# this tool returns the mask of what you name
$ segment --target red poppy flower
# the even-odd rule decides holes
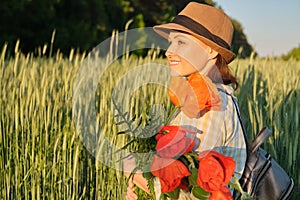
[[[233,175],[235,167],[235,161],[230,157],[225,156],[215,151],[205,151],[200,154],[198,158],[199,162],[198,174],[197,181],[200,187],[209,192],[219,191],[222,188],[227,184],[228,184],[230,180]]]
[[[211,192],[211,194],[209,198],[207,199],[210,200],[233,200],[233,198],[229,189],[225,186],[224,186],[220,188],[220,190],[215,191]]]
[[[193,118],[202,116],[206,112],[210,110],[221,110],[221,101],[216,87],[208,77],[203,76],[198,73],[196,73],[189,76],[186,81],[183,77],[172,77],[170,81],[168,93],[171,100],[173,104],[177,106],[180,105],[182,110],[188,117]]]
[[[180,186],[179,184],[180,189],[187,191],[188,191],[189,187],[188,189],[189,185],[189,183],[187,178],[183,178],[181,181]]]
[[[161,192],[163,193],[167,192],[171,192],[177,188],[181,183],[183,178],[190,175],[190,173],[186,166],[181,162],[180,161],[168,158],[162,158],[156,155],[155,154],[152,162],[150,166],[150,170],[153,175],[159,178],[161,186]]]
[[[159,132],[156,136],[157,143],[156,148],[156,149],[158,153],[161,157],[170,158],[174,158],[186,153],[190,152],[193,148],[195,143],[194,141],[196,136],[196,132],[191,131],[183,127],[179,126],[163,126],[159,131]]]

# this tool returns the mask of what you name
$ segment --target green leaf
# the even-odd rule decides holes
[[[167,197],[165,193],[162,193],[159,198],[159,200],[167,200]]]
[[[150,193],[150,195],[151,195],[153,200],[155,200],[156,199],[154,185],[154,181],[152,177],[150,180],[149,178],[147,185],[149,189]]]
[[[188,178],[189,182],[192,186],[198,186],[197,182],[198,172],[197,168],[193,168],[190,170],[191,174]]]
[[[148,172],[143,172],[143,177],[148,180],[152,178],[153,178],[153,176],[151,172],[147,171]]]
[[[148,171],[149,172],[143,172],[143,177],[148,180],[148,179],[153,178],[153,177],[152,173]]]
[[[248,194],[249,193],[243,192],[241,196],[241,200],[253,200],[253,197]]]
[[[152,198],[152,196],[153,195],[149,194],[142,189],[138,187],[137,188],[136,186],[135,191],[138,197],[138,200],[143,200]]]
[[[153,176],[151,172],[150,171],[150,163],[148,164],[146,164],[143,170],[143,177],[147,179],[148,180],[152,178],[153,178]]]
[[[201,200],[205,200],[209,198],[210,197],[210,193],[201,188],[202,187],[197,186],[195,187],[193,187],[192,192],[193,195],[197,198]]]
[[[229,185],[234,189],[238,191],[241,195],[240,199],[243,200],[253,200],[253,197],[248,194],[247,192],[243,191],[243,189],[240,184],[238,180],[234,175],[233,178],[234,182],[229,182]]]
[[[179,192],[180,190],[178,186],[176,189],[171,192],[169,192],[165,193],[169,195],[168,196],[172,199],[178,199],[179,197]]]

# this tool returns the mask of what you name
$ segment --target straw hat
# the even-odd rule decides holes
[[[166,24],[154,26],[154,30],[159,34],[168,39],[169,32],[173,30],[185,32],[190,34],[197,38],[210,47],[219,53],[225,59],[226,63],[230,63],[235,57],[235,55],[230,49],[232,38],[233,33],[234,29],[230,19],[225,13],[218,9],[207,5],[194,2],[190,2],[173,20],[172,22]]]

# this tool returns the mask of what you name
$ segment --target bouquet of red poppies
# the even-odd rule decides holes
[[[145,137],[144,133],[148,133],[157,129],[157,122],[155,126],[146,126],[139,135],[143,135],[143,137],[136,137],[124,146],[122,149],[128,148],[132,145],[136,146],[134,153],[139,152],[147,147],[146,151],[152,151],[146,156],[142,153],[140,157],[135,157],[137,164],[135,170],[139,169],[143,171],[143,175],[148,181],[148,186],[152,194],[146,198],[150,198],[155,199],[155,191],[153,182],[154,178],[158,179],[160,183],[160,199],[166,199],[168,198],[175,199],[179,198],[180,190],[184,190],[199,199],[207,199],[211,200],[218,199],[233,199],[228,187],[229,183],[233,189],[237,189],[242,195],[242,199],[251,199],[241,188],[237,180],[233,177],[235,166],[235,162],[232,158],[221,154],[213,150],[202,151],[199,155],[194,151],[199,147],[200,143],[197,133],[181,126],[166,125],[159,127],[157,133],[149,137]],[[119,133],[131,132],[132,135],[138,129],[130,123],[125,123],[127,126],[126,130]],[[127,114],[122,115],[119,109],[117,116],[124,119],[117,123],[127,122],[133,122],[127,117]],[[235,179],[235,183],[230,183],[231,178]],[[134,154],[134,156],[139,156],[139,154]]]
[[[234,173],[235,165],[235,161],[230,157],[225,156],[215,151],[206,151],[202,152],[198,155],[193,151],[199,144],[198,138],[196,137],[196,133],[180,126],[162,126],[155,137],[157,142],[156,147],[156,151],[150,164],[150,172],[153,177],[157,177],[160,183],[162,196],[174,199],[178,199],[180,189],[192,193],[193,196],[199,199],[232,199],[231,193],[227,186]],[[152,181],[152,177],[148,175],[149,181]]]
[[[237,189],[242,195],[242,199],[249,199],[246,193],[243,192],[238,182],[233,176],[236,163],[233,159],[212,150],[202,152],[198,154],[194,151],[199,147],[200,143],[197,133],[190,130],[183,126],[161,125],[159,120],[150,115],[145,127],[139,129],[130,118],[128,113],[122,114],[122,110],[114,103],[117,113],[115,116],[118,124],[124,125],[122,133],[130,133],[134,138],[121,149],[127,148],[134,143],[135,148],[135,152],[147,151],[152,152],[145,156],[145,154],[135,159],[138,161],[135,169],[142,169],[144,177],[148,179],[148,186],[152,194],[150,198],[155,198],[155,192],[153,180],[158,178],[160,185],[160,199],[165,199],[169,197],[173,199],[178,199],[180,194],[180,190],[186,191],[186,193],[190,194],[199,199],[233,199],[228,186],[230,184],[233,189]],[[171,81],[169,91],[169,95],[174,105],[191,118],[200,117],[206,112],[210,110],[220,110],[220,99],[218,96],[217,90],[210,80],[198,74],[192,74],[186,81],[180,77],[174,77]],[[235,183],[229,183],[231,179],[235,180]],[[167,119],[165,124],[169,124]],[[139,120],[136,124],[141,124]]]

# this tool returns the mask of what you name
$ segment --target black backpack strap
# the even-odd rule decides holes
[[[272,132],[269,128],[265,127],[256,135],[256,136],[254,140],[251,143],[249,147],[249,150],[253,152],[257,150],[260,145],[272,134]]]

